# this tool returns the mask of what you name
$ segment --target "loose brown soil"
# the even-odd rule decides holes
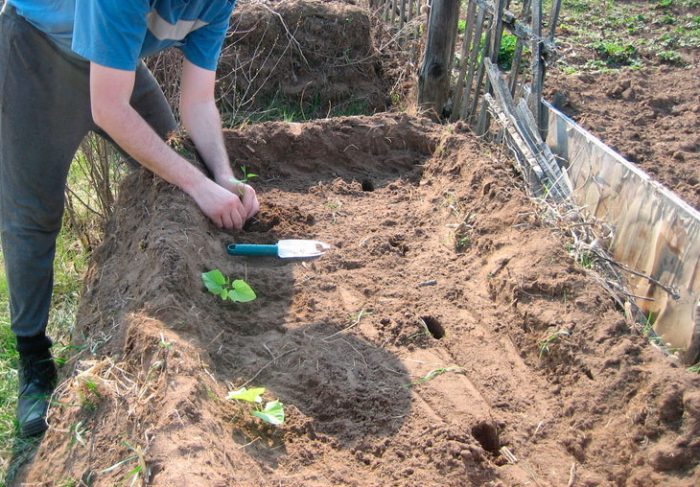
[[[657,485],[697,485],[700,481],[700,378],[676,366],[626,325],[623,315],[567,253],[558,237],[538,222],[537,209],[526,199],[504,157],[472,136],[446,131],[426,120],[402,115],[381,115],[297,124],[269,123],[226,134],[231,157],[257,173],[262,211],[243,233],[227,234],[213,227],[184,193],[140,170],[123,184],[114,219],[90,269],[76,332],[83,352],[67,366],[50,415],[50,428],[33,462],[20,475],[28,485],[54,485],[80,479],[92,485],[128,484],[140,458],[151,471],[150,485],[272,486]],[[227,256],[224,245],[231,242],[266,242],[294,238],[318,238],[334,245],[328,254],[312,262]],[[279,428],[264,426],[224,396],[244,384],[267,387],[267,398],[280,398],[286,408],[287,422]],[[224,302],[202,290],[200,272],[214,268],[249,281],[259,298],[248,305]],[[542,352],[537,344],[561,330],[566,330]],[[456,367],[420,384],[431,370]],[[501,452],[504,446],[518,458],[512,465]]]
[[[700,210],[700,78],[697,67],[689,68],[662,67],[647,68],[641,71],[630,71],[611,73],[587,73],[571,76],[556,74],[549,77],[547,82],[553,99],[555,90],[564,95],[562,110],[630,161],[638,164],[643,169],[679,195],[695,208]]]
[[[184,193],[140,170],[124,181],[115,215],[91,266],[75,334],[80,353],[66,367],[50,413],[50,428],[32,463],[21,472],[16,485],[123,485],[148,480],[147,485],[273,486],[656,485],[700,485],[700,380],[652,347],[630,327],[614,303],[568,255],[559,236],[541,225],[537,209],[525,196],[505,156],[472,136],[406,115],[379,115],[295,124],[272,123],[226,133],[231,160],[257,174],[262,211],[241,233],[229,234],[214,228]],[[260,4],[241,5],[235,20],[237,32],[225,49],[219,93],[232,106],[263,110],[282,99],[308,109],[307,97],[319,99],[318,109],[361,101],[372,111],[386,104],[386,92],[366,13],[352,2],[273,2],[282,19]],[[550,76],[548,84],[566,95],[568,113],[699,206],[697,78],[692,71],[654,67],[652,71],[612,75]],[[229,257],[224,248],[230,241],[269,243],[281,238],[318,238],[334,245],[326,256],[307,262]],[[280,398],[288,418],[279,429],[261,424],[241,406],[225,399],[227,392],[242,386],[266,386],[268,399]],[[224,302],[203,290],[200,273],[214,268],[249,282],[259,297],[247,305]]]

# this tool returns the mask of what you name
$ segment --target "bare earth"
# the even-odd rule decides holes
[[[228,234],[213,227],[184,193],[140,170],[125,180],[115,216],[91,265],[75,334],[79,355],[65,367],[49,420],[51,426],[34,459],[22,471],[15,485],[86,485],[225,486],[520,486],[700,486],[700,379],[659,352],[627,324],[621,311],[565,251],[565,241],[540,223],[537,209],[525,196],[505,154],[454,127],[447,129],[415,116],[386,114],[292,124],[268,123],[226,133],[231,159],[255,174],[263,210],[241,233]],[[300,46],[295,45],[273,11],[255,3],[237,9],[237,34],[228,41],[222,62],[229,74],[219,84],[219,96],[233,107],[265,110],[282,95],[306,111],[308,100],[325,100],[310,108],[326,114],[332,107],[382,109],[388,102],[386,74],[371,43],[370,20],[362,8],[325,2],[286,2],[277,9]],[[566,94],[566,112],[699,208],[698,77],[696,71],[655,66],[639,72],[569,76],[551,73],[547,86]],[[303,262],[231,257],[224,250],[229,242],[272,243],[281,238],[319,238],[334,248],[319,260]],[[279,428],[264,425],[226,397],[228,391],[244,386],[266,386],[265,398],[283,401],[288,420]],[[200,274],[214,268],[251,283],[259,298],[248,304],[225,303],[203,290]]]
[[[34,460],[20,475],[29,485],[57,485],[63,479],[82,479],[96,485],[129,484],[140,461],[151,470],[150,485],[274,486],[361,486],[568,485],[698,485],[700,481],[700,378],[675,365],[628,327],[621,312],[566,253],[561,239],[539,224],[535,207],[526,199],[504,157],[468,134],[450,133],[423,119],[402,115],[380,115],[297,124],[269,123],[226,134],[231,157],[258,174],[262,211],[243,233],[227,234],[213,227],[184,194],[141,170],[125,181],[116,215],[91,268],[76,331],[86,349],[63,371],[78,370],[57,392],[49,430]],[[224,245],[233,241],[267,243],[291,237],[318,238],[334,245],[330,253],[311,263],[227,256]],[[267,427],[225,398],[227,391],[244,385],[268,387],[266,398],[278,398],[286,405],[287,421],[281,428]],[[228,277],[246,278],[259,297],[249,305],[224,302],[202,290],[200,272],[219,267]],[[537,344],[560,329],[568,331],[541,353]],[[441,367],[450,369],[420,384],[419,378]],[[512,465],[502,453],[504,445],[518,460]]]
[[[567,100],[562,109],[575,120],[617,151],[675,192],[696,209],[700,209],[700,77],[697,66],[689,68],[672,68],[661,66],[637,71],[589,74],[566,76],[556,73],[548,78],[548,85],[551,92],[558,91],[565,94]]]

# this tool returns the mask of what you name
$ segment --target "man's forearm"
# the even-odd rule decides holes
[[[138,113],[128,104],[133,91],[134,79],[134,72],[115,69],[92,63],[90,77],[91,108],[94,122],[107,132],[123,149],[147,168],[169,182],[179,187],[192,197],[205,215],[211,219],[217,226],[228,229],[241,229],[257,202],[254,198],[246,206],[239,196],[208,178],[200,171],[165,144]]]
[[[232,170],[223,139],[220,115],[213,99],[181,106],[181,113],[183,124],[194,143],[200,155],[216,180],[221,183],[229,180],[233,175]]]
[[[96,116],[96,123],[111,136],[114,141],[131,156],[142,164],[142,165],[167,181],[181,188],[187,193],[191,193],[194,185],[200,182],[205,177],[201,172],[171,149],[130,105],[113,105],[107,113]]]

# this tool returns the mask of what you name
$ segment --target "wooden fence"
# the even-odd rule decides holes
[[[614,230],[609,253],[595,254],[628,275],[630,289],[623,292],[627,298],[637,300],[639,309],[654,318],[655,342],[672,345],[686,363],[693,363],[700,354],[700,281],[697,277],[700,242],[700,214],[562,114],[543,102],[542,95],[546,69],[557,57],[554,35],[561,8],[561,0],[553,0],[550,12],[543,12],[543,0],[523,0],[514,14],[510,0],[431,0],[418,83],[418,103],[421,108],[435,117],[451,121],[464,120],[479,136],[488,134],[512,148],[518,166],[533,192],[560,206],[601,220]],[[401,27],[416,15],[415,2],[389,1],[375,2],[386,21]],[[511,65],[507,72],[499,64],[499,53],[506,30],[516,38]]]
[[[568,164],[566,170],[574,187],[570,199],[585,212],[606,223],[615,230],[608,250],[628,278],[630,290],[642,311],[651,319],[656,333],[662,341],[678,351],[679,357],[688,364],[694,364],[700,356],[700,249],[700,213],[635,165],[616,153],[595,137],[548,103],[543,103],[549,115],[548,144],[557,155]]]
[[[399,24],[399,28],[402,29],[405,23],[409,22],[420,15],[423,7],[428,5],[429,0],[370,0],[370,7],[379,11],[384,21],[386,21]]]
[[[532,87],[529,105],[540,128],[545,128],[541,104],[534,102],[541,98],[546,66],[555,60],[557,52],[553,39],[561,8],[561,0],[555,0],[548,15],[543,15],[543,0],[524,0],[516,14],[510,10],[511,0],[469,0],[465,8],[461,8],[462,1],[454,0],[433,0],[428,27],[426,50],[419,77],[419,102],[424,108],[434,110],[437,115],[446,115],[445,104],[440,102],[447,99],[447,93],[451,92],[453,97],[449,113],[451,122],[461,119],[470,122],[479,134],[485,133],[488,128],[488,107],[482,95],[490,91],[490,81],[487,76],[486,60],[497,66],[503,35],[506,30],[517,39],[509,71],[506,75],[511,96],[516,96],[521,74],[525,49],[529,49],[530,67],[527,79]],[[432,79],[452,71],[457,54],[459,72],[454,86],[431,83]],[[460,41],[457,29],[460,18],[463,29]]]
[[[510,10],[511,0],[434,0],[425,3],[394,0],[370,2],[383,19],[400,29],[428,10],[425,37],[425,46],[418,79],[418,105],[425,111],[433,114],[437,118],[447,118],[451,121],[463,120],[470,124],[479,136],[490,132],[493,113],[501,125],[502,140],[518,149],[520,166],[527,180],[531,182],[535,193],[546,193],[558,199],[564,199],[571,191],[566,176],[559,168],[551,151],[544,142],[546,121],[540,100],[547,65],[555,60],[557,53],[553,38],[561,7],[561,0],[555,0],[548,15],[543,15],[543,0],[524,0],[520,5],[517,14]],[[509,73],[504,73],[499,66],[499,52],[505,31],[510,32],[516,39]],[[525,101],[515,102],[516,97],[522,98],[521,93],[529,93]],[[529,69],[525,65],[526,50],[530,58]],[[405,35],[417,35],[414,29]]]

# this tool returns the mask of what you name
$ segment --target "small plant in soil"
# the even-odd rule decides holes
[[[162,333],[160,335],[160,339],[158,343],[158,346],[163,349],[169,350],[172,349],[172,342],[167,341]]]
[[[253,301],[257,297],[254,291],[246,281],[240,279],[229,281],[217,268],[202,274],[202,279],[205,286],[210,293],[220,296],[223,301],[228,300],[241,303]]]
[[[248,389],[244,387],[236,391],[228,392],[227,399],[245,403],[252,407],[251,415],[258,418],[267,423],[277,426],[282,425],[285,420],[283,405],[279,400],[269,401],[262,405],[263,401],[262,396],[265,392],[265,388],[254,388]]]
[[[659,336],[655,334],[654,327],[656,317],[651,311],[646,317],[644,322],[642,326],[642,334],[652,343],[659,346],[663,345],[663,342]]]
[[[86,445],[85,436],[86,428],[82,420],[77,422],[71,425],[69,430],[71,437],[70,443],[71,449],[75,444],[79,444],[85,447]]]
[[[622,43],[607,41],[600,41],[593,44],[593,48],[606,64],[610,67],[616,67],[632,65],[636,59],[638,54],[636,47],[629,43]]]
[[[243,178],[239,181],[246,184],[250,182],[253,179],[258,177],[258,175],[254,173],[248,171],[246,165],[241,165],[240,168],[243,175]]]
[[[671,50],[663,50],[656,53],[657,58],[661,61],[668,64],[676,64],[680,65],[684,64],[682,56],[678,52]]]
[[[88,412],[94,412],[97,408],[99,402],[102,396],[96,381],[90,379],[86,379],[79,385],[78,394],[80,401],[80,406],[83,411]]]
[[[465,224],[461,224],[456,230],[454,234],[454,246],[456,252],[461,253],[469,249],[472,243],[469,231],[469,226]]]
[[[467,371],[463,367],[453,366],[443,367],[434,369],[428,372],[428,373],[407,385],[409,387],[422,384],[431,380],[443,374],[452,372],[453,373],[463,374]]]
[[[570,336],[570,331],[566,329],[561,329],[551,333],[546,337],[538,342],[539,358],[542,359],[543,355],[549,352],[550,348],[553,344],[558,342],[562,337],[566,337]]]
[[[700,374],[700,362],[697,363],[687,368],[688,371],[694,373]]]

